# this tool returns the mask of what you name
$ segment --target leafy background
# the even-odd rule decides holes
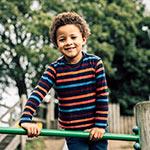
[[[64,11],[75,11],[84,17],[89,24],[92,33],[88,41],[87,48],[88,52],[98,55],[103,59],[106,70],[107,79],[110,92],[110,101],[114,103],[120,103],[122,109],[121,110],[122,114],[131,115],[133,114],[133,108],[136,103],[149,99],[150,71],[149,65],[150,55],[150,40],[148,36],[148,33],[142,30],[143,25],[150,29],[150,17],[144,15],[144,7],[138,0],[86,0],[82,1],[78,0],[49,0],[51,1],[43,0],[24,0],[20,1],[16,0],[0,0],[0,17],[1,15],[0,25],[0,88],[4,90],[8,86],[12,85],[17,87],[19,96],[23,94],[28,94],[28,90],[33,88],[37,83],[44,70],[47,65],[57,59],[61,55],[56,48],[51,44],[49,34],[49,28],[51,24],[53,16]]]

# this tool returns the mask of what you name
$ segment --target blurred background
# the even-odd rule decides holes
[[[122,115],[123,118],[127,117],[131,120],[133,120],[130,126],[135,125],[135,120],[132,118],[134,114],[134,107],[138,102],[143,101],[150,100],[150,29],[150,0],[70,0],[20,0],[1,0],[0,3],[0,80],[0,126],[12,126],[12,121],[16,122],[20,115],[22,107],[22,103],[21,99],[22,95],[26,95],[27,98],[31,91],[37,83],[46,67],[50,63],[57,59],[60,55],[57,49],[50,43],[49,29],[53,17],[58,13],[65,11],[75,11],[85,18],[89,25],[92,33],[88,40],[87,46],[87,52],[92,53],[101,57],[105,66],[108,84],[110,92],[110,117],[114,117],[110,121],[111,127],[111,131],[116,133],[118,132],[129,133],[126,131],[113,127],[117,118],[118,126],[125,123],[120,123]],[[53,91],[44,101],[43,111],[41,108],[38,118],[42,112],[45,117],[49,107],[51,111],[51,120],[49,120],[54,122],[50,125],[57,129],[57,114],[57,100]],[[11,113],[9,112],[10,108],[13,108]],[[22,98],[26,100],[25,96]]]

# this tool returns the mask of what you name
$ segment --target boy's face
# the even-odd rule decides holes
[[[81,51],[83,46],[86,42],[86,38],[82,37],[82,35],[79,29],[76,25],[72,24],[68,24],[63,26],[62,26],[58,28],[57,33],[57,44],[58,48],[60,51],[65,57],[69,63],[77,63],[82,57],[82,53]]]

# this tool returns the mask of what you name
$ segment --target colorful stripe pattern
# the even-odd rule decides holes
[[[65,129],[73,129],[82,130],[96,126],[102,128],[106,128],[107,124],[108,112],[108,89],[102,60],[99,57],[85,53],[83,53],[83,57],[81,61],[77,64],[72,65],[67,63],[63,57],[59,59],[55,62],[49,65],[47,69],[42,76],[38,84],[33,91],[27,102],[21,118],[20,123],[25,122],[30,122],[34,113],[41,102],[52,86],[53,86],[57,93],[59,102],[59,122],[61,127]]]

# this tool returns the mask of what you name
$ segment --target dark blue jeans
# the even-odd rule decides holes
[[[108,143],[107,140],[90,141],[88,140],[90,139],[84,138],[79,138],[71,137],[67,137],[66,140],[67,145],[69,150],[107,150]]]

